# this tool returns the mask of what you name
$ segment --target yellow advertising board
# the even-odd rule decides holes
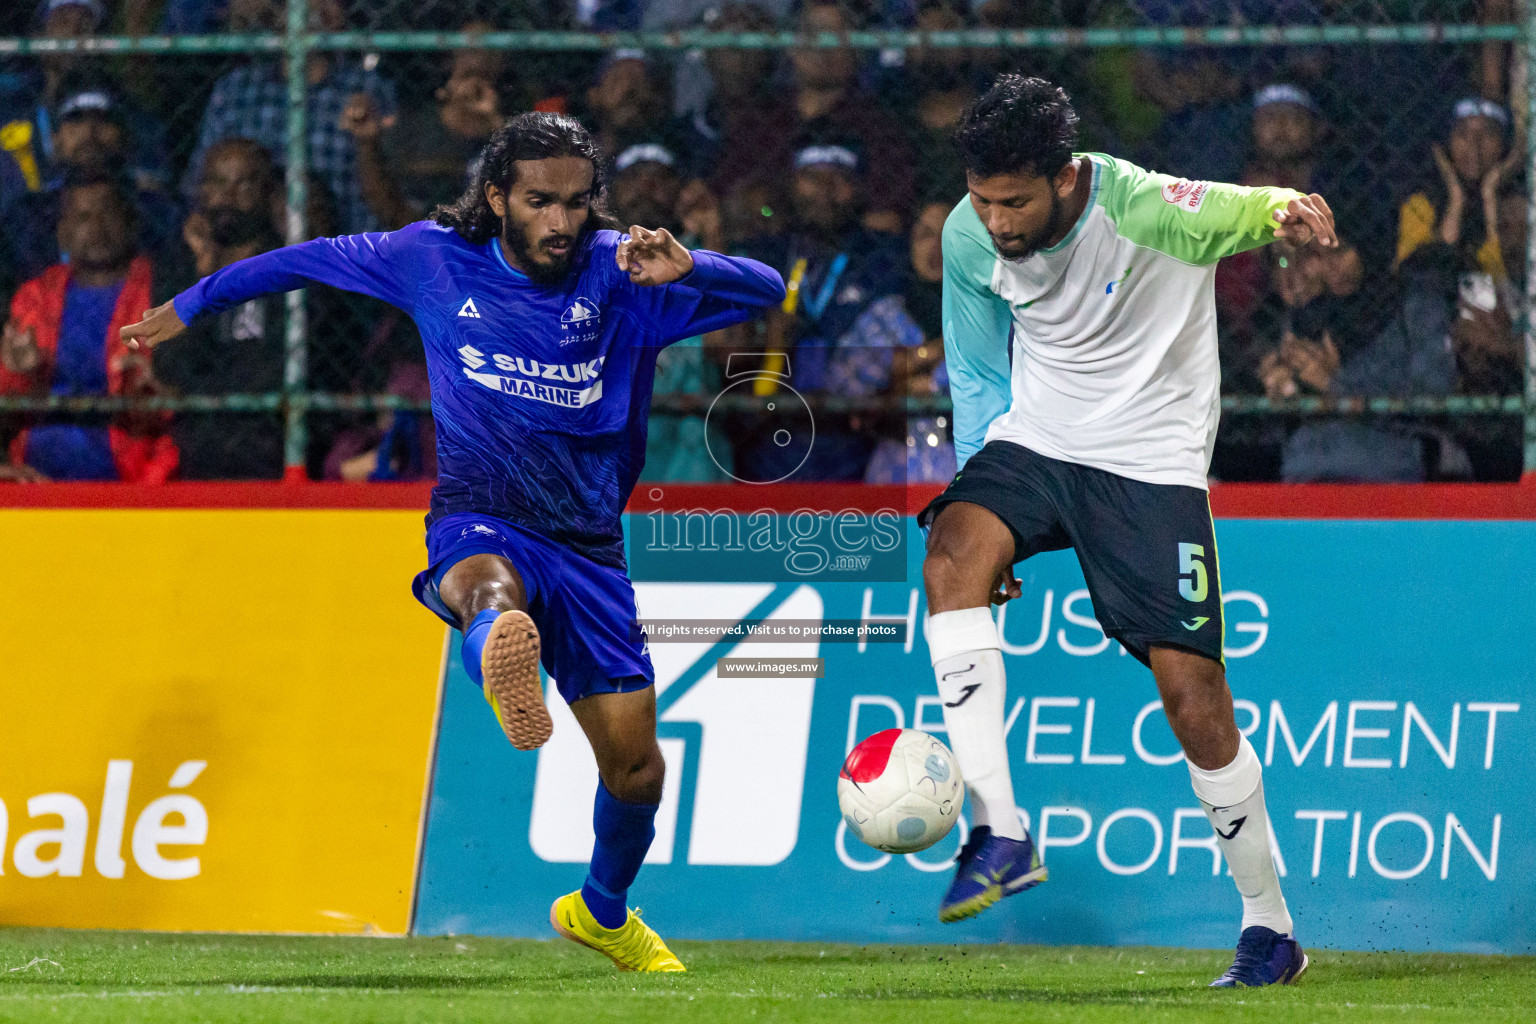
[[[408,926],[419,825],[431,749],[444,627],[411,598],[408,583],[423,561],[421,514],[402,511],[0,510],[0,925],[251,931],[404,933]]]

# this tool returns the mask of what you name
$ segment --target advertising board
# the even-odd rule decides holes
[[[422,558],[420,513],[397,511],[5,510],[0,516],[0,924],[189,930],[403,933],[406,929],[442,647],[442,625],[415,604],[406,585]]]
[[[984,941],[1231,946],[1241,909],[1146,670],[1099,631],[1074,554],[1040,555],[1020,566],[1024,594],[999,611],[1009,683],[1008,723],[1016,796],[1051,869],[1050,882],[966,923],[940,926],[935,915],[963,829],[921,855],[884,856],[847,835],[836,806],[835,775],[852,742],[879,729],[903,725],[945,736],[922,630],[921,537],[908,519],[907,583],[638,583],[643,620],[878,621],[903,624],[901,643],[813,637],[800,640],[650,643],[657,674],[661,743],[669,769],[657,840],[631,897],[667,936],[865,941]],[[1536,524],[1519,522],[1219,521],[1226,620],[1226,657],[1240,725],[1263,759],[1275,854],[1302,940],[1319,946],[1529,952],[1536,948],[1536,814],[1523,779],[1536,753],[1536,669],[1527,632],[1536,620]],[[555,696],[556,738],[538,754],[519,754],[508,746],[454,656],[449,658],[415,924],[419,932],[546,935],[549,901],[581,884],[590,848],[595,766],[571,714]],[[720,657],[823,658],[823,679],[720,678]]]

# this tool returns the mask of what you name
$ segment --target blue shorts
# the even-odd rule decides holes
[[[542,665],[568,704],[594,694],[640,690],[654,684],[654,672],[644,640],[636,637],[632,625],[638,616],[632,583],[623,570],[599,564],[555,542],[497,518],[475,513],[456,513],[433,522],[427,532],[429,568],[415,577],[412,589],[417,599],[455,629],[462,625],[439,597],[439,583],[450,568],[469,556],[487,553],[507,558],[521,575],[529,602],[528,611],[541,635]]]

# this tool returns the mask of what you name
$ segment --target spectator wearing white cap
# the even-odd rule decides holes
[[[792,171],[794,155],[812,144],[854,142],[861,153],[869,200],[861,216],[866,227],[899,235],[912,211],[915,193],[913,160],[905,131],[858,82],[858,57],[853,49],[813,47],[790,51],[792,79],[790,94],[757,116],[741,119],[725,137],[720,164],[712,182],[722,196],[746,182],[766,177],[786,177]],[[845,32],[860,27],[845,8],[822,0],[808,0],[799,17],[798,28],[805,32]]]
[[[666,146],[657,142],[641,142],[628,146],[614,157],[614,175],[608,192],[615,215],[622,225],[639,224],[665,227],[676,235],[682,231],[676,213],[683,185],[676,155]]]
[[[1513,325],[1522,306],[1521,287],[1511,269],[1523,266],[1525,198],[1516,184],[1525,152],[1523,141],[1511,139],[1511,120],[1506,107],[1482,97],[1467,97],[1454,104],[1447,144],[1431,147],[1438,174],[1401,204],[1395,268],[1399,276],[1422,275],[1445,281],[1439,297],[1448,308],[1449,337],[1456,364],[1456,388],[1467,394],[1513,394],[1521,391],[1522,346]],[[1518,424],[1491,419],[1457,424],[1458,439],[1470,451],[1479,479],[1497,478],[1518,469],[1518,431],[1506,438],[1501,432]]]
[[[1415,250],[1437,241],[1459,252],[1465,261],[1497,279],[1508,279],[1497,229],[1497,208],[1519,166],[1524,148],[1510,146],[1510,115],[1502,105],[1476,96],[1455,103],[1447,146],[1436,144],[1431,148],[1439,179],[1411,195],[1400,207],[1396,265],[1401,265]]]
[[[1136,48],[1132,62],[1132,82],[1139,98],[1154,107],[1159,115],[1149,145],[1159,171],[1194,179],[1234,182],[1241,172],[1243,127],[1246,119],[1245,84],[1257,61],[1273,62],[1276,51],[1196,46]],[[1309,0],[1136,0],[1129,13],[1138,21],[1165,28],[1204,27],[1236,21],[1248,24],[1304,24],[1321,22],[1320,13]]]
[[[1289,328],[1280,326],[1300,304],[1268,250],[1252,250],[1222,259],[1218,267],[1215,285],[1218,306],[1223,382],[1227,390],[1248,394],[1262,389],[1261,359],[1273,356]],[[1257,89],[1252,98],[1250,153],[1239,183],[1248,186],[1277,186],[1334,197],[1342,195],[1322,155],[1322,141],[1326,127],[1320,108],[1309,91],[1290,82],[1272,82]],[[1228,446],[1240,429],[1227,431],[1220,443]],[[1333,334],[1344,347],[1344,333],[1334,327]],[[1358,263],[1360,254],[1349,245],[1350,258]]]
[[[701,483],[726,481],[732,466],[729,440],[716,423],[707,422],[704,414],[721,387],[721,368],[717,361],[719,338],[692,337],[669,346],[657,354],[653,395],[665,406],[651,414],[642,480]],[[621,226],[636,224],[668,229],[686,248],[721,251],[724,247],[719,204],[702,180],[685,181],[679,157],[662,142],[636,142],[614,155],[614,173],[607,190],[614,215]]]
[[[52,115],[67,76],[80,60],[76,54],[58,53],[37,58],[0,77],[0,206],[11,202],[20,192],[40,190],[52,159]],[[99,0],[44,0],[35,7],[32,35],[50,39],[67,39],[93,35],[100,27],[104,12]]]
[[[1324,129],[1321,113],[1311,94],[1299,86],[1288,83],[1273,83],[1260,88],[1254,95],[1251,128],[1252,151],[1243,176],[1242,184],[1279,186],[1312,192],[1320,190],[1313,187],[1319,168],[1319,147]]]
[[[850,143],[815,143],[793,154],[793,228],[789,233],[745,243],[743,251],[780,271],[790,292],[782,308],[770,313],[765,336],[769,347],[789,354],[790,382],[799,393],[866,397],[886,392],[892,381],[892,349],[902,342],[885,331],[856,330],[864,314],[881,299],[903,294],[908,250],[903,239],[862,225],[869,185],[864,173],[864,156]],[[767,437],[748,440],[738,452],[739,475],[748,480],[777,480],[792,472],[793,481],[861,480],[875,440],[865,429],[871,418],[816,413],[816,443],[798,469],[796,449],[777,446]]]
[[[138,142],[141,131],[159,140],[158,126],[127,108],[111,80],[92,74],[72,74],[62,83],[59,103],[48,113],[50,160],[41,167],[39,188],[15,190],[0,207],[0,250],[7,250],[19,280],[28,280],[69,256],[59,251],[57,226],[65,180],[73,176],[122,179],[136,205],[139,248],[169,263],[178,250],[177,233],[180,218],[177,204],[164,188],[163,174]]]
[[[1288,337],[1259,366],[1267,391],[1276,398],[1309,392],[1345,396],[1517,393],[1520,386],[1520,349],[1512,328],[1512,312],[1518,308],[1499,225],[1506,203],[1523,221],[1524,200],[1507,189],[1524,147],[1509,147],[1509,114],[1499,105],[1474,96],[1454,104],[1447,147],[1432,146],[1437,173],[1401,205],[1393,277],[1369,289],[1385,317],[1375,317],[1381,326],[1351,352],[1332,342],[1342,328],[1359,333],[1367,315],[1333,316],[1331,331],[1301,329],[1315,303],[1301,305],[1286,319],[1299,337]],[[1281,448],[1281,478],[1287,482],[1416,481],[1473,478],[1482,480],[1519,478],[1519,423],[1475,416],[1441,426],[1430,420],[1400,417],[1370,421],[1338,419],[1310,420],[1294,431]],[[1318,254],[1305,254],[1288,269],[1290,278],[1303,282]],[[1345,260],[1351,248],[1342,244],[1324,263]]]
[[[702,179],[688,177],[683,161],[673,150],[660,142],[648,141],[630,145],[615,155],[613,175],[609,185],[609,197],[614,216],[622,227],[636,224],[665,227],[688,247],[722,252],[726,245],[723,233],[720,207],[717,199]]]

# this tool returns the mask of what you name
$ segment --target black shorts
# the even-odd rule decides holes
[[[1010,529],[1015,539],[1015,564],[1039,552],[1073,548],[1077,553],[1097,617],[1104,631],[1147,665],[1152,645],[1181,648],[1222,662],[1224,623],[1216,548],[1207,491],[1192,486],[1149,484],[1099,469],[1049,458],[1010,441],[993,441],[969,459],[948,487],[919,514],[918,523],[927,529],[946,504],[968,502],[993,511]]]

